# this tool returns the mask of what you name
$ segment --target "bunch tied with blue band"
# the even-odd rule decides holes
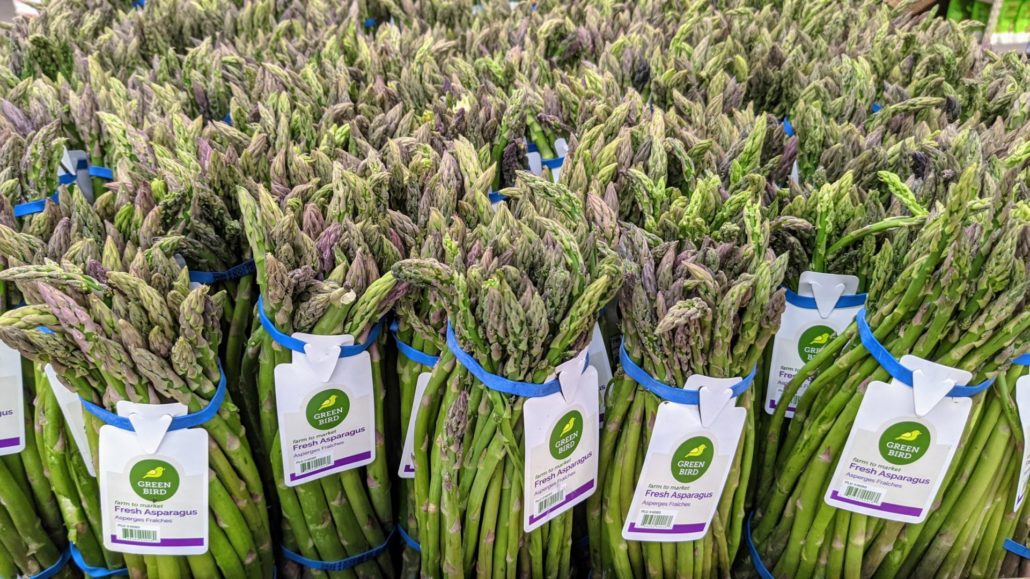
[[[192,283],[196,283],[207,285],[237,280],[256,273],[256,263],[252,260],[248,260],[230,268],[224,271],[217,272],[203,271],[189,271],[189,278]]]
[[[399,327],[398,321],[395,319],[390,324],[389,329],[397,347],[399,352],[408,359],[419,364],[432,368],[438,362],[439,357],[421,351],[404,342],[398,335]]]
[[[788,288],[784,288],[785,292],[785,298],[788,303],[794,306],[805,309],[817,309],[817,300],[813,297],[803,296],[794,292]],[[843,295],[839,297],[834,307],[837,308],[846,308],[862,306],[866,303],[867,294],[859,294]]]
[[[89,565],[84,559],[81,553],[74,544],[70,544],[68,551],[76,566],[85,574],[93,578],[98,578],[120,576],[129,576],[127,568],[110,569]]]
[[[669,385],[654,378],[645,370],[633,361],[625,348],[625,343],[623,339],[619,349],[620,362],[626,375],[646,390],[664,400],[680,404],[698,405],[700,400],[699,392]],[[757,365],[749,374],[731,387],[733,396],[738,397],[748,390],[752,384],[757,372]]]
[[[76,173],[63,173],[58,176],[58,181],[59,185],[68,185],[76,182],[77,178],[77,171],[82,170],[87,170],[89,176],[107,181],[112,181],[114,177],[113,171],[109,168],[90,165],[84,161],[81,161],[76,168]],[[56,204],[59,203],[59,192],[55,191],[51,196],[44,198],[18,204],[13,207],[13,213],[16,218],[25,217],[31,215],[40,213],[44,211],[48,200]]]
[[[49,567],[33,575],[27,577],[27,579],[48,579],[55,576],[65,568],[71,557],[71,554],[69,550],[64,550],[56,562]]]
[[[258,296],[257,309],[261,325],[264,329],[275,342],[292,351],[303,354],[305,353],[305,342],[284,333],[275,326],[271,319],[267,317],[263,302],[263,296]],[[366,350],[377,340],[384,322],[380,320],[370,330],[364,342],[340,347],[340,358],[355,356]]]
[[[861,343],[873,357],[892,377],[909,386],[913,386],[913,372],[904,366],[877,340],[866,319],[865,307],[856,314],[856,322]],[[994,379],[989,379],[979,384],[970,386],[966,385],[956,386],[947,394],[952,397],[970,397],[981,393],[993,384]]]
[[[280,549],[285,558],[306,568],[317,571],[336,572],[350,569],[376,558],[388,549],[390,544],[397,532],[396,526],[381,544],[365,552],[343,559],[332,561],[323,561],[307,558],[284,547]]]

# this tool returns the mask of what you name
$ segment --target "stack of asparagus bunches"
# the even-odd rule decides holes
[[[93,404],[114,411],[118,401],[152,404],[175,401],[194,414],[209,406],[218,389],[221,371],[217,355],[222,336],[221,321],[223,293],[211,295],[206,285],[191,290],[188,274],[173,258],[156,247],[138,253],[126,272],[110,271],[94,260],[85,269],[70,262],[19,266],[3,271],[3,280],[16,283],[28,305],[0,316],[3,340],[31,360],[52,365],[61,384]],[[266,577],[274,567],[271,532],[257,468],[236,408],[228,397],[201,426],[208,435],[209,476],[208,552],[188,556],[124,555],[124,562],[132,576],[163,577]],[[49,400],[42,403],[44,433],[55,445],[47,463],[58,494],[78,488],[79,505],[61,505],[71,537],[104,566],[118,566],[117,557],[97,552],[99,498],[75,457],[66,456],[74,449],[61,445],[62,433],[47,430],[61,425]],[[86,422],[86,434],[95,461],[99,461],[99,429],[103,423],[91,413]]]
[[[466,230],[456,217],[444,236],[446,263],[421,259],[404,260],[393,267],[397,277],[429,289],[447,304],[447,314],[454,341],[441,353],[417,410],[414,435],[415,491],[423,576],[564,577],[572,575],[572,513],[566,510],[529,533],[524,530],[542,506],[524,499],[526,453],[538,450],[526,446],[526,405],[537,399],[502,393],[488,374],[523,383],[544,384],[556,374],[556,367],[575,358],[587,347],[598,310],[614,296],[622,281],[622,262],[613,254],[591,262],[590,255],[603,252],[589,235],[579,239],[559,222],[542,216],[528,197],[518,202],[518,219],[502,204],[490,220]],[[582,222],[583,206],[569,195],[567,209]],[[598,423],[581,416],[579,426],[587,436]],[[597,405],[597,383],[582,392]],[[493,383],[490,387],[472,374],[473,370]],[[473,360],[458,361],[462,351]],[[485,204],[485,193],[474,194]]]
[[[658,381],[681,389],[693,375],[741,380],[751,374],[771,336],[775,333],[784,305],[783,289],[779,289],[787,264],[786,256],[776,256],[768,249],[768,224],[761,219],[759,206],[754,201],[744,209],[746,232],[742,240],[717,241],[705,235],[697,240],[659,241],[630,225],[624,226],[619,251],[634,268],[620,292],[619,307],[625,352],[634,364]],[[715,516],[696,539],[661,539],[682,524],[651,527],[630,510],[635,495],[650,488],[649,475],[642,472],[645,456],[654,437],[659,406],[681,404],[664,400],[632,379],[624,368],[616,374],[608,393],[600,456],[601,491],[590,500],[588,508],[592,553],[596,568],[617,577],[711,577],[728,575],[738,551],[756,442],[753,411],[754,395],[749,389],[732,403],[748,411],[738,445],[721,452],[731,464],[725,485],[709,499]],[[654,542],[644,539],[646,532],[640,531],[627,542],[624,528],[654,529]]]
[[[947,470],[939,474],[940,487],[925,505],[907,509],[908,520],[880,514],[872,516],[833,507],[826,500],[845,443],[857,433],[856,417],[868,389],[895,377],[868,350],[854,323],[809,362],[787,386],[785,396],[793,396],[802,383],[813,377],[798,407],[808,417],[791,422],[784,441],[771,435],[765,450],[773,457],[774,482],[760,488],[753,538],[765,565],[777,576],[808,576],[825,571],[827,576],[940,577],[997,576],[1003,558],[1002,541],[1014,529],[1016,518],[1007,513],[1017,492],[1016,483],[1022,462],[1014,432],[1021,432],[1014,403],[1013,379],[999,380],[972,400],[972,409]],[[1013,180],[1021,169],[972,165],[951,186],[943,205],[935,206],[906,255],[883,254],[872,274],[865,318],[874,336],[896,360],[907,354],[971,373],[971,385],[1005,374],[1014,358],[1025,352],[1030,334],[1030,315],[1025,311],[1028,287],[1028,214],[1024,205],[1013,200]],[[901,441],[917,440],[925,432],[910,422],[910,430],[897,434]],[[867,503],[876,498],[858,493]]]
[[[282,209],[264,188],[256,188],[254,195],[241,187],[239,200],[257,268],[262,307],[273,329],[286,335],[302,332],[319,336],[351,335],[357,344],[369,339],[376,326],[405,292],[407,284],[398,282],[387,268],[408,250],[412,226],[406,218],[386,209],[386,173],[378,173],[368,180],[337,167],[336,184],[327,186],[327,191],[306,191],[311,196],[297,195],[286,200]],[[285,382],[278,385],[280,370],[297,361],[298,352],[289,350],[268,326],[256,325],[246,363],[257,381],[250,386],[250,395],[260,402],[259,430],[279,498],[284,548],[314,561],[332,562],[363,554],[386,543],[394,525],[388,443],[395,444],[397,434],[385,432],[385,395],[383,353],[386,331],[369,347],[371,384],[368,385],[375,406],[366,429],[373,429],[374,456],[363,468],[334,469],[326,476],[296,483],[285,478],[285,472],[304,474],[297,463],[284,463],[282,447],[291,445],[280,437],[283,426],[277,413],[277,398],[292,386]],[[331,573],[330,576],[394,576],[393,565],[387,552],[350,570]],[[321,403],[330,409],[347,399],[346,394],[331,396]],[[302,570],[292,563],[287,568],[287,576],[321,572]],[[340,428],[347,429],[346,416],[358,416],[360,408],[345,412]]]

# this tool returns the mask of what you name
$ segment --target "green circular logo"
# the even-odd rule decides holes
[[[314,395],[309,401],[306,408],[306,416],[309,423],[313,428],[320,430],[330,430],[343,422],[349,412],[350,403],[347,395],[339,389],[327,389]]]
[[[564,415],[553,428],[549,447],[552,457],[557,460],[561,460],[570,456],[577,448],[582,438],[584,423],[584,418],[578,410],[572,410]]]
[[[671,471],[674,478],[681,483],[690,483],[696,481],[704,475],[713,463],[715,453],[714,442],[706,436],[696,436],[685,441],[676,449],[671,461]]]
[[[165,461],[154,459],[145,459],[136,463],[130,470],[129,475],[130,483],[134,492],[146,501],[159,502],[172,498],[178,489],[180,484],[179,474],[173,466]]]
[[[820,353],[822,349],[836,337],[836,333],[832,328],[822,325],[814,326],[803,332],[798,340],[798,353],[803,363],[807,363]]]
[[[928,428],[919,422],[907,421],[897,423],[887,428],[881,436],[879,443],[879,451],[884,460],[894,465],[908,465],[918,460],[924,455],[931,445],[931,436]]]

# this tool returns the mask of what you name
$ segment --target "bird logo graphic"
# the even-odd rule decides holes
[[[702,443],[702,444],[694,448],[687,453],[684,458],[691,458],[701,456],[707,448],[707,445]]]
[[[145,475],[141,478],[145,479],[154,478],[159,478],[164,475],[165,467],[159,466],[152,469],[145,473]]]
[[[922,433],[918,430],[913,430],[908,432],[898,435],[895,440],[900,440],[908,442],[912,442],[916,440]]]
[[[334,394],[325,400],[319,407],[319,411],[327,409],[333,407],[336,403],[338,397]]]
[[[563,437],[572,431],[575,425],[575,416],[572,416],[567,423],[563,427],[559,436]]]
[[[825,345],[829,341],[830,337],[830,333],[826,332],[812,339],[811,344],[816,345]]]

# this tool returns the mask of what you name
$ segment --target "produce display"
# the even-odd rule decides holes
[[[0,577],[581,577],[998,577],[1030,574],[1030,377],[1030,61],[983,50],[968,25],[872,0],[780,0],[345,2],[50,0],[0,31]]]

